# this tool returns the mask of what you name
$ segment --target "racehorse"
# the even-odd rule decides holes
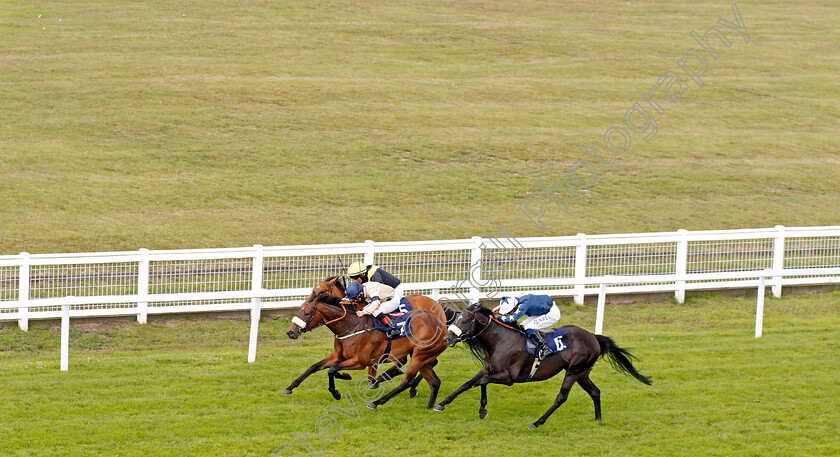
[[[355,314],[357,304],[343,302],[330,290],[323,290],[312,296],[302,305],[287,333],[290,338],[294,339],[304,332],[325,324],[335,334],[334,351],[318,363],[312,365],[282,393],[288,396],[308,375],[328,368],[329,390],[337,401],[342,395],[335,389],[334,378],[349,379],[349,375],[338,372],[344,370],[371,368],[385,361],[406,360],[406,355],[411,355],[411,360],[405,368],[405,377],[400,385],[391,392],[367,405],[373,409],[389,400],[408,387],[416,394],[416,385],[422,377],[430,384],[431,392],[428,409],[432,408],[441,382],[433,370],[438,355],[446,348],[443,338],[446,332],[446,312],[439,306],[443,321],[434,313],[421,309],[413,311],[410,323],[412,335],[389,341],[383,332],[375,330],[369,317],[360,318]],[[327,279],[335,288],[335,278]],[[382,378],[373,381],[374,387]]]
[[[472,353],[484,366],[478,373],[435,407],[435,411],[441,411],[459,395],[467,390],[480,385],[481,395],[479,417],[483,420],[487,415],[486,405],[487,401],[486,388],[488,383],[509,384],[545,380],[554,376],[562,370],[566,370],[561,389],[554,403],[547,412],[528,428],[533,429],[545,423],[549,416],[567,399],[570,390],[576,382],[589,394],[595,404],[595,421],[601,421],[600,391],[588,377],[599,356],[607,359],[616,370],[632,376],[644,384],[651,385],[650,379],[637,371],[628,359],[633,357],[628,351],[618,346],[611,338],[593,334],[574,325],[561,326],[569,332],[564,338],[568,347],[561,352],[553,354],[541,362],[535,372],[534,356],[526,350],[527,334],[517,325],[511,326],[499,321],[490,310],[474,304],[463,311],[450,327],[443,341],[452,348],[458,341],[466,341]]]
[[[429,297],[413,294],[406,297],[412,305],[415,310],[413,314],[420,313],[430,313],[443,322],[450,323],[455,317],[455,312],[447,308],[442,307],[439,303]],[[325,292],[334,297],[345,298],[346,286],[342,277],[338,276],[330,276],[321,281],[315,286],[303,305],[312,304],[318,294]],[[371,388],[375,388],[385,380],[389,380],[404,373],[402,369],[408,362],[408,356],[404,357],[398,360],[394,360],[395,366],[377,377],[377,368],[372,366],[368,369],[369,377],[374,379]],[[299,379],[300,383],[292,384],[296,387],[309,375],[324,368],[319,362],[309,367]],[[335,372],[329,375],[330,386],[334,386],[334,378],[345,380],[350,380],[351,376],[346,373]],[[294,325],[286,332],[290,338],[295,339],[305,331],[299,324],[296,329]],[[410,397],[414,398],[417,393],[416,387],[423,378],[418,376],[410,387]],[[354,303],[359,310],[366,304],[363,299]],[[314,323],[316,327],[323,322],[320,317],[316,315]],[[283,394],[288,395],[292,393],[288,388]]]

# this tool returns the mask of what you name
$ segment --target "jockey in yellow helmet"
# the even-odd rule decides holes
[[[403,287],[400,280],[393,275],[381,268],[375,265],[365,265],[361,262],[354,262],[347,268],[347,275],[356,282],[363,284],[370,282],[383,284],[394,289],[394,295],[385,300],[382,300],[372,315],[381,321],[391,329],[389,333],[398,332],[394,324],[387,319],[386,315],[395,311],[399,306],[400,302],[403,297]]]

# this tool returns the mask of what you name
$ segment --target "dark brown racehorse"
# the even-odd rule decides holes
[[[407,388],[415,388],[418,374],[430,384],[431,392],[428,408],[433,406],[441,382],[433,370],[438,355],[446,348],[443,338],[446,332],[445,314],[440,306],[444,319],[440,320],[436,314],[422,310],[412,313],[411,326],[413,335],[388,342],[384,332],[374,329],[371,318],[367,316],[360,318],[355,314],[356,304],[343,302],[329,291],[323,290],[311,297],[302,305],[287,334],[294,339],[301,333],[325,324],[335,334],[334,351],[321,361],[311,366],[282,393],[291,394],[293,389],[300,385],[305,378],[317,371],[328,369],[329,390],[337,400],[342,397],[335,388],[334,378],[349,379],[349,375],[338,373],[342,370],[356,370],[372,367],[382,360],[406,360],[406,356],[411,355],[411,360],[405,368],[405,376],[401,384],[391,392],[367,405],[374,409]]]
[[[594,403],[596,420],[601,421],[600,391],[590,379],[589,374],[599,357],[605,357],[616,370],[632,376],[644,384],[651,385],[650,379],[642,375],[634,368],[629,359],[633,356],[608,337],[596,335],[573,325],[561,326],[569,332],[565,337],[568,348],[543,360],[529,381],[535,357],[525,350],[527,334],[518,326],[508,325],[497,320],[490,310],[475,304],[463,311],[458,319],[454,321],[444,339],[448,346],[453,346],[459,341],[467,341],[472,353],[485,365],[477,374],[435,407],[435,411],[441,411],[461,393],[476,386],[481,386],[481,399],[479,417],[483,420],[487,415],[486,406],[487,402],[486,387],[490,382],[507,385],[531,381],[542,381],[554,376],[565,369],[566,373],[559,393],[549,410],[528,428],[533,429],[545,423],[549,416],[567,399],[570,390],[576,382],[590,395]]]

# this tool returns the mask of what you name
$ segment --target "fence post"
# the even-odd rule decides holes
[[[70,304],[66,302],[61,305],[62,313],[61,321],[60,362],[60,371],[65,372],[69,370],[69,343],[70,321]],[[68,296],[68,301],[72,301],[74,297]]]
[[[755,337],[758,338],[762,336],[763,319],[764,305],[765,286],[766,276],[764,275],[769,272],[762,272],[762,275],[759,279],[759,284],[757,294],[756,316],[755,333]]]
[[[606,296],[607,282],[602,282],[600,286],[598,297],[598,301],[596,315],[596,321],[594,334],[601,335],[603,330],[603,325],[605,309]],[[609,282],[609,276],[604,280]]]
[[[18,322],[19,328],[23,331],[28,331],[29,317],[30,282],[30,254],[26,252],[20,252],[21,264],[19,272],[19,289],[18,300],[24,307],[18,308],[19,318]]]
[[[470,303],[478,303],[480,300],[481,291],[480,286],[484,284],[481,282],[482,276],[482,254],[483,238],[478,236],[473,236],[472,239],[474,245],[471,251],[471,256],[468,274],[468,279],[470,290]]]
[[[785,239],[785,227],[781,225],[777,225],[775,228],[777,229],[778,233],[775,238],[774,242],[773,263],[772,268],[775,274],[773,278],[772,292],[774,297],[778,298],[781,297],[782,291],[782,273],[784,269]]]
[[[141,256],[138,267],[138,301],[137,305],[138,309],[137,320],[139,324],[146,324],[148,319],[148,298],[150,278],[149,250],[145,248],[141,248],[139,251]]]
[[[577,236],[579,240],[576,250],[575,265],[575,279],[582,282],[574,285],[574,300],[577,305],[584,305],[585,289],[586,285],[582,283],[586,276],[586,268],[587,238],[584,233],[578,233]]]
[[[365,240],[366,249],[364,255],[364,265],[373,265],[375,260],[375,251],[374,253],[375,246],[375,242],[372,240]]]
[[[262,298],[259,296],[252,297],[251,323],[248,358],[248,363],[253,363],[256,358],[256,354],[258,333],[261,314],[261,304]],[[255,251],[253,262],[252,281],[252,290],[256,296],[262,291],[263,281],[263,266],[264,262],[263,245],[254,245]]]
[[[676,231],[679,234],[680,238],[677,243],[675,273],[679,277],[684,277],[687,272],[688,240],[686,229],[680,229]],[[685,286],[686,282],[683,280],[678,280],[675,284],[675,298],[678,303],[682,304],[685,300]]]

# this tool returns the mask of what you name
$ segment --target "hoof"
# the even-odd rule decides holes
[[[371,402],[367,404],[367,407],[374,410],[377,409],[377,405],[373,402]]]
[[[441,405],[438,405],[434,407],[433,410],[439,412],[444,411],[445,407]]]
[[[292,390],[287,388],[282,393],[282,395],[290,395],[292,394]]]
[[[336,391],[332,391],[331,393],[335,400],[340,400],[342,397],[340,392]]]
[[[411,398],[415,398],[416,397],[418,393],[417,390],[411,390],[409,394],[410,399]]]
[[[537,428],[539,426],[535,423],[530,425],[529,425],[528,429],[532,430]]]
[[[484,419],[488,416],[488,412],[485,410],[481,410],[479,413],[479,418],[483,420]]]
[[[368,386],[368,390],[374,390],[379,388],[379,383],[370,383]]]

